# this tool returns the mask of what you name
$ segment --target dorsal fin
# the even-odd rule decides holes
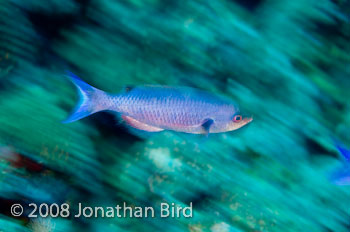
[[[134,89],[134,86],[130,86],[132,85],[128,86],[125,86],[125,91],[126,93],[132,91],[130,90]]]

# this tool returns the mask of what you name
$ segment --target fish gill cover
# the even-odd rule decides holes
[[[317,231],[350,232],[350,185],[338,185],[333,175],[348,181],[349,167],[332,138],[342,142],[344,149],[350,148],[350,51],[349,0],[305,0],[283,1],[273,0],[223,1],[99,0],[49,0],[45,1],[1,0],[0,6],[0,231],[208,231],[219,232],[258,231],[271,232]],[[102,112],[69,124],[61,124],[79,99],[76,90],[66,77],[65,70],[69,70],[94,87],[110,93],[123,93],[134,86],[155,85],[192,87],[229,100],[238,104],[241,111],[254,117],[254,121],[239,130],[206,136],[189,134],[168,130],[151,134],[141,134],[132,130],[120,116]],[[181,209],[179,217],[161,217],[161,204],[170,209]],[[145,206],[155,210],[155,217],[145,216]],[[213,121],[203,120],[204,128],[209,128]],[[85,207],[85,215],[79,215],[80,207]],[[126,206],[132,209],[123,216]],[[97,209],[98,215],[87,215]],[[119,217],[115,208],[121,207]]]

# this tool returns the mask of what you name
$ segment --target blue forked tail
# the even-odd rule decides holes
[[[103,100],[103,96],[107,94],[106,93],[98,89],[91,86],[83,81],[78,77],[72,73],[68,71],[68,77],[77,88],[79,93],[79,100],[74,109],[67,119],[61,122],[64,123],[68,123],[73,122],[88,116],[92,114],[105,109],[101,109],[99,101]]]

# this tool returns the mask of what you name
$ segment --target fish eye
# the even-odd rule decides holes
[[[233,119],[234,122],[240,122],[242,120],[242,116],[240,115],[235,115]]]

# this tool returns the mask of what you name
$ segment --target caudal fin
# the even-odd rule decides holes
[[[68,123],[73,122],[88,116],[99,111],[104,110],[99,107],[101,105],[99,101],[103,99],[103,95],[106,95],[106,93],[102,91],[91,86],[83,81],[78,77],[72,73],[68,71],[68,77],[77,88],[78,89],[79,97],[79,101],[70,115],[66,120],[62,121],[62,123]]]

